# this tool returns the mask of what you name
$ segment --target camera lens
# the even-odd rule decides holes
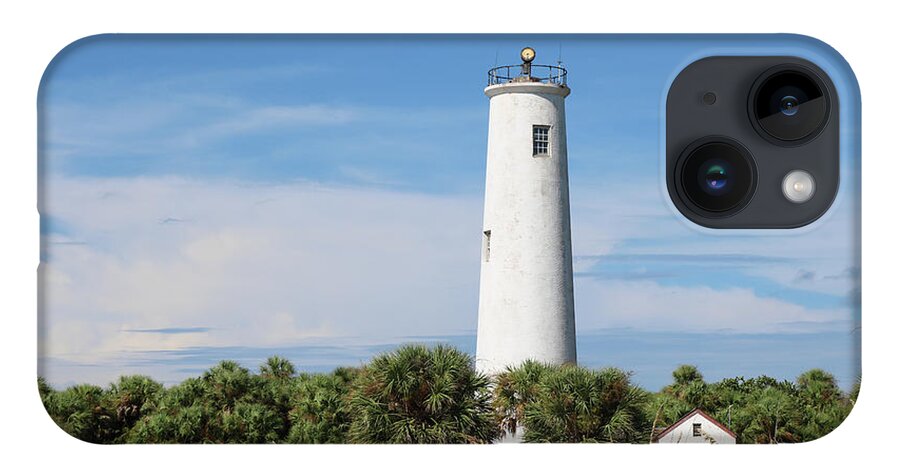
[[[751,112],[755,125],[760,132],[778,141],[790,143],[800,143],[813,138],[824,126],[827,121],[830,107],[828,96],[822,83],[815,74],[801,67],[792,65],[783,65],[769,70],[758,79],[751,95]]]
[[[685,150],[676,166],[682,194],[689,202],[698,208],[698,212],[709,217],[722,217],[735,213],[748,203],[755,189],[756,175],[756,167],[748,151],[736,142],[726,138],[705,138],[692,144]]]

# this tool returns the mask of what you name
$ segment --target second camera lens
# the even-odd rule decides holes
[[[820,80],[811,72],[807,72],[798,66],[782,65],[766,72],[757,82],[751,95],[751,118],[762,134],[789,145],[802,143],[815,137],[816,133],[823,128],[827,120],[830,106],[827,93]]]

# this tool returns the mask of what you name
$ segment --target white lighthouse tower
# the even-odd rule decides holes
[[[488,374],[495,374],[529,359],[552,364],[576,363],[573,283],[565,115],[565,98],[571,93],[566,83],[566,70],[557,66],[532,65],[536,53],[530,47],[521,51],[522,65],[496,67],[489,72],[489,85],[483,90],[490,99],[490,109],[476,358],[477,369]]]

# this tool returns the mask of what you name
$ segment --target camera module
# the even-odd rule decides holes
[[[796,56],[711,56],[693,62],[680,72],[670,86],[666,98],[665,133],[665,176],[666,190],[673,206],[686,219],[705,228],[726,230],[785,229],[806,226],[823,216],[835,199],[840,181],[840,104],[837,88],[827,72],[811,61]]]

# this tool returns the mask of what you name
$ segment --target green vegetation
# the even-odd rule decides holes
[[[691,409],[699,407],[728,427],[737,435],[738,443],[784,443],[810,441],[828,434],[844,420],[852,408],[854,400],[840,390],[831,374],[819,369],[814,369],[801,374],[794,382],[777,380],[764,376],[747,379],[741,377],[725,379],[715,383],[706,383],[696,367],[684,365],[673,371],[674,382],[652,397],[650,405],[656,420],[654,427],[658,430],[672,424]]]
[[[643,428],[647,428],[643,407],[647,397],[647,392],[630,384],[629,375],[621,370],[609,368],[598,371],[572,366],[549,370],[539,384],[533,400],[525,405],[524,421],[527,426],[523,436],[524,442],[640,442]]]
[[[597,370],[574,366],[553,366],[529,361],[489,379],[474,370],[471,357],[451,347],[409,345],[379,356],[361,368],[340,368],[325,374],[297,373],[291,362],[279,357],[269,358],[255,374],[231,361],[223,361],[200,376],[167,388],[146,376],[126,376],[105,388],[81,384],[57,392],[41,378],[37,379],[41,398],[50,416],[64,431],[87,442],[108,443],[490,443],[506,432],[520,433],[524,442],[619,442],[644,443],[695,408],[700,408],[731,429],[740,443],[788,443],[814,440],[832,431],[847,417],[859,393],[859,381],[848,395],[841,391],[832,375],[820,369],[808,370],[791,383],[764,376],[752,378],[736,377],[708,384],[696,367],[684,365],[673,371],[673,382],[655,394],[631,384],[630,374],[614,367]]]
[[[364,443],[489,443],[501,434],[493,418],[487,377],[475,372],[471,357],[457,350],[443,345],[429,349],[423,346],[406,346],[387,354],[376,357],[370,364],[363,368],[350,393],[349,406],[353,419],[350,430],[350,441]]]

